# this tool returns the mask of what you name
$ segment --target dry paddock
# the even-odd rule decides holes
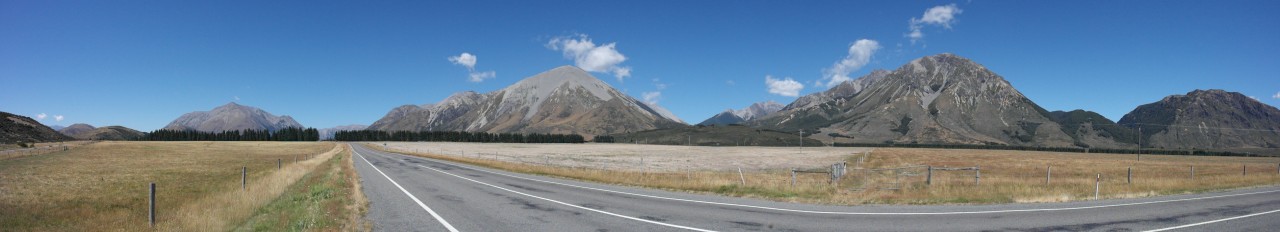
[[[1052,202],[1092,200],[1096,187],[1100,198],[1124,198],[1191,193],[1280,184],[1280,157],[1232,157],[1143,155],[1139,162],[1137,155],[995,150],[882,148],[709,147],[620,144],[502,144],[415,142],[386,142],[386,148],[408,153],[435,154],[486,163],[503,162],[552,168],[520,167],[534,172],[609,183],[714,192],[730,195],[758,197],[787,201],[841,204],[887,203],[894,204]],[[795,185],[791,184],[790,168],[821,171],[838,162],[848,162],[848,173],[832,184],[825,173],[800,174]],[[934,171],[930,182],[929,166],[940,168],[977,168],[981,170]],[[736,173],[740,166],[746,175]],[[380,147],[384,142],[371,143]]]
[[[622,144],[535,144],[489,143],[421,142],[377,142],[372,144],[379,146],[386,144],[387,148],[402,151],[431,153],[532,164],[548,164],[565,167],[581,167],[597,169],[664,172],[703,171],[725,171],[738,169],[755,170],[819,167],[843,161],[848,157],[873,150],[869,148],[797,147],[720,147]]]

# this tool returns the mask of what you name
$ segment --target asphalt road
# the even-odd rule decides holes
[[[616,186],[514,173],[450,162],[376,151],[353,143],[356,169],[361,177],[364,191],[371,204],[367,217],[378,231],[1145,231],[1156,230],[1181,231],[1280,231],[1280,187],[1273,187],[1205,194],[1061,203],[985,205],[979,206],[830,206],[786,203]]]

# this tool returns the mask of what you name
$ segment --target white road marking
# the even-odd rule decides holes
[[[447,228],[451,232],[458,232],[458,230],[445,220],[438,214],[409,192],[383,172],[366,159],[353,148],[351,151],[367,163],[386,178],[404,193],[408,196],[431,215],[433,217]]]
[[[1246,215],[1234,217],[1215,220],[1185,225],[1160,229],[1145,231],[1148,232],[1153,232],[1166,231],[1196,226],[1214,223],[1225,221],[1238,219],[1250,217],[1267,214],[1273,213],[1280,212],[1280,210],[1275,210],[1271,211]]]
[[[548,201],[563,205],[613,216],[639,221],[671,227],[689,230],[698,231],[711,232],[712,230],[703,229],[666,223],[648,220],[614,213],[601,210],[584,207],[555,200],[541,197],[521,192],[490,184],[446,172],[433,168],[421,165],[417,165],[417,166],[433,170],[445,174],[466,180],[488,186],[514,193],[530,197]]]
[[[760,206],[728,203],[664,197],[596,188],[529,178],[500,173],[476,168],[470,168],[474,170],[521,179],[565,186],[613,193],[659,199],[677,201],[707,204],[740,207],[790,212],[818,214],[845,215],[948,215],[971,214],[985,214],[1002,213],[1058,211],[1105,208],[1140,205],[1188,201],[1251,195],[1280,192],[1279,190],[1202,197],[1144,202],[1075,207],[1005,210],[975,211],[935,212],[899,212],[893,213],[859,212],[821,211],[779,208]],[[448,161],[431,160],[438,162],[446,162]]]

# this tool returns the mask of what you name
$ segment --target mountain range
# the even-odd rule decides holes
[[[457,131],[503,133],[573,133],[587,136],[621,133],[682,126],[684,122],[663,108],[637,100],[617,90],[578,67],[563,66],[527,78],[500,90],[482,94],[469,91],[456,93],[437,103],[424,105],[404,105],[391,110],[386,115],[369,126],[369,130],[396,131]]]
[[[777,111],[784,109],[785,105],[772,101],[754,103],[746,108],[744,108],[739,110],[729,109],[710,118],[696,125],[720,125],[737,124],[756,119]]]
[[[59,130],[58,132],[79,140],[134,140],[143,137],[145,133],[122,126],[109,126],[96,128],[91,125],[81,123],[77,123]]]
[[[1026,97],[1001,76],[977,62],[952,54],[945,53],[916,59],[894,70],[875,70],[864,76],[838,84],[827,90],[803,96],[786,105],[771,101],[755,103],[743,109],[729,109],[703,121],[694,129],[662,107],[634,99],[577,67],[563,66],[526,78],[502,89],[486,93],[458,92],[437,103],[396,107],[368,126],[352,125],[323,129],[327,139],[338,130],[426,131],[459,131],[501,133],[547,133],[614,136],[637,141],[644,140],[678,142],[680,135],[703,132],[700,143],[742,143],[740,138],[716,138],[747,129],[722,126],[736,124],[771,133],[799,133],[814,141],[871,144],[966,144],[1047,147],[1130,148],[1194,149],[1280,149],[1280,110],[1239,93],[1217,90],[1196,90],[1139,106],[1116,122],[1088,110],[1047,111]],[[276,116],[261,109],[232,102],[211,110],[187,113],[169,123],[164,129],[214,132],[247,129],[275,131],[284,127],[303,127],[288,115]],[[37,142],[78,139],[128,139],[141,133],[117,126],[97,128],[84,124],[71,125],[58,132],[26,117],[4,113],[0,125],[4,142],[30,141]]]
[[[1158,102],[1140,106],[1116,123],[1094,112],[1081,110],[1049,112],[1025,97],[1001,76],[974,61],[952,54],[940,54],[917,59],[892,71],[876,70],[865,76],[842,83],[828,90],[801,97],[777,112],[743,123],[752,127],[798,132],[802,130],[823,141],[858,143],[966,144],[1053,147],[1136,148],[1140,139],[1143,147],[1173,149],[1280,148],[1280,110],[1240,94],[1218,90],[1196,90],[1184,95],[1172,95]],[[1142,128],[1141,139],[1137,128]]]

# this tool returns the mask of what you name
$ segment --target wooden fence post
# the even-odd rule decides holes
[[[975,167],[975,185],[979,185],[980,183],[981,176],[980,171],[980,165],[976,166]]]
[[[1242,165],[1242,176],[1247,176],[1247,165]]]
[[[1127,183],[1130,184],[1132,183],[1132,166],[1128,167],[1127,179]]]
[[[278,170],[281,170],[282,168],[282,159],[278,159]]]
[[[242,167],[242,190],[248,191],[247,190],[246,186],[247,180],[247,167]]]
[[[155,202],[156,184],[152,181],[149,186],[149,224],[150,227],[154,227],[156,215],[155,211],[155,207],[156,203]]]
[[[927,166],[927,172],[926,185],[931,185],[932,179],[932,174],[933,170],[932,166]]]
[[[1191,165],[1190,168],[1190,178],[1194,180],[1195,178],[1195,169],[1194,165]]]

